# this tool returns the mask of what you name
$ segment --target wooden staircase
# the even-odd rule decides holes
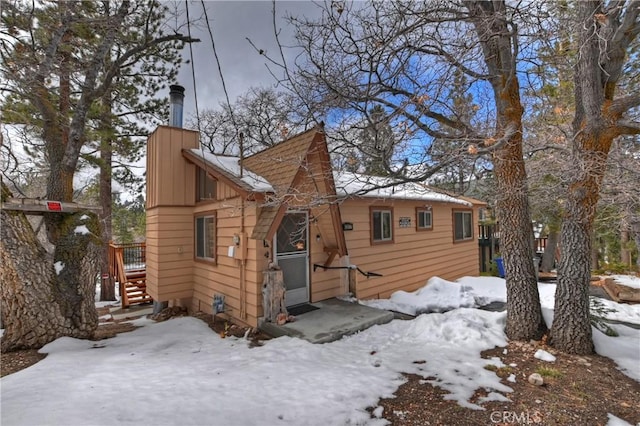
[[[132,305],[149,303],[154,301],[146,291],[146,269],[143,267],[144,263],[144,243],[136,245],[120,245],[110,244],[110,274],[119,282],[122,308],[127,308]],[[133,268],[126,269],[124,258],[124,248],[130,249],[140,247],[140,264]]]

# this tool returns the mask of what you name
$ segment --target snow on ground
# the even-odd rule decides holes
[[[447,281],[438,277],[433,277],[426,283],[428,284],[416,291],[411,293],[403,291],[398,291],[393,294],[390,299],[379,299],[360,302],[369,306],[381,309],[392,310],[412,315],[418,315],[422,313],[441,312],[448,311],[464,307],[472,307],[476,306],[475,300],[470,288],[460,284]]]
[[[504,279],[496,277],[463,277],[454,282],[447,281],[438,277],[434,277],[427,281],[426,285],[412,293],[401,291],[393,293],[389,299],[362,300],[360,303],[373,307],[415,315],[422,313],[435,312],[441,312],[462,307],[480,307],[493,302],[506,302],[506,285]],[[617,303],[606,299],[597,299],[605,311],[597,314],[607,319],[640,324],[640,304],[633,305]],[[543,308],[554,310],[556,284],[538,283],[540,301]],[[636,277],[628,277],[629,280]]]
[[[425,286],[412,293],[401,291],[392,294],[390,299],[385,299],[359,302],[367,305],[411,314],[417,312],[443,311],[461,306],[481,306],[494,302],[506,302],[506,287],[504,279],[495,277],[463,277],[453,283],[436,277],[429,280]],[[610,324],[611,327],[619,333],[620,337],[609,337],[592,326],[594,343],[597,353],[612,358],[626,375],[640,382],[640,331],[623,325]],[[640,324],[640,304],[629,305],[598,298],[598,302],[603,306],[605,312],[598,312],[598,315],[607,319]],[[547,326],[550,327],[552,322],[556,288],[555,284],[538,283],[540,301]],[[627,277],[632,280],[636,277]]]
[[[99,279],[97,279],[95,297],[95,302],[96,308],[100,308],[110,306],[120,306],[120,287],[117,281],[115,284],[115,291],[116,301],[100,301],[101,293],[101,284]]]
[[[22,425],[143,424],[221,424],[266,425],[386,424],[383,419],[372,418],[364,409],[375,406],[381,397],[391,397],[403,380],[401,372],[419,374],[451,393],[446,398],[456,400],[463,406],[479,408],[467,401],[477,388],[486,388],[498,400],[511,390],[483,366],[501,361],[480,359],[480,351],[507,343],[503,331],[505,314],[470,309],[459,309],[442,314],[423,315],[411,321],[394,321],[329,344],[315,345],[299,339],[284,337],[268,341],[261,347],[249,348],[247,340],[232,338],[222,339],[199,320],[188,317],[146,325],[140,329],[98,343],[70,338],[61,338],[44,347],[47,357],[32,367],[2,378],[2,424]]]
[[[623,373],[639,382],[640,382],[640,330],[620,325],[613,324],[609,326],[618,333],[618,337],[608,336],[600,331],[593,327],[593,339],[596,352],[601,355],[610,358],[615,361]]]
[[[608,421],[606,426],[634,426],[624,420],[619,418],[611,413],[607,413],[608,417]]]
[[[535,358],[548,362],[554,362],[556,361],[556,357],[548,352],[541,349],[539,349],[535,352],[534,356]]]
[[[611,278],[612,278],[619,284],[621,284],[629,287],[636,288],[640,289],[640,277],[629,275],[612,275]]]
[[[429,281],[429,285],[414,293],[403,292],[387,301],[377,301],[415,312],[453,310],[443,313],[424,314],[410,321],[393,321],[331,343],[316,345],[295,338],[283,337],[265,342],[263,347],[249,348],[247,340],[234,338],[222,339],[199,320],[189,317],[157,323],[143,317],[134,323],[142,328],[98,343],[62,337],[41,349],[49,355],[44,360],[26,369],[1,379],[2,424],[22,425],[147,424],[240,424],[244,425],[271,424],[354,424],[373,425],[386,424],[378,408],[372,418],[365,409],[375,407],[380,398],[391,397],[403,380],[401,373],[417,374],[450,393],[445,398],[455,400],[462,406],[478,409],[469,399],[477,388],[485,388],[489,399],[507,400],[511,390],[492,372],[482,367],[490,364],[502,366],[500,358],[480,359],[480,351],[507,344],[504,332],[505,313],[466,308],[506,299],[504,279],[489,277],[464,277],[454,284],[438,278]],[[614,360],[625,374],[640,382],[639,346],[640,330],[613,324],[620,337],[609,337],[594,328],[594,342],[597,352]],[[551,323],[555,285],[539,284],[545,320]],[[623,320],[637,320],[635,308],[627,312],[614,304]]]

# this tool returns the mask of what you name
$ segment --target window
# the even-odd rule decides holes
[[[196,197],[197,201],[208,200],[216,200],[216,180],[211,177],[204,169],[198,168],[196,181],[197,191]]]
[[[393,221],[393,217],[392,210],[387,208],[371,208],[371,231],[372,243],[393,242],[393,231],[392,227]]]
[[[418,231],[423,230],[433,230],[432,213],[431,209],[417,208],[416,211],[417,218],[416,223],[417,229]]]
[[[196,249],[196,258],[205,260],[214,261],[215,259],[216,235],[216,228],[215,230],[216,223],[214,215],[209,215],[207,216],[198,217],[195,219]]]
[[[469,240],[473,238],[473,232],[472,225],[473,227],[472,212],[470,211],[453,211],[454,223],[454,241],[460,241]]]

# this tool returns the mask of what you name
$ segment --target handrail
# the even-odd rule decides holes
[[[116,244],[110,241],[108,248],[109,262],[109,273],[113,279],[119,282],[121,299],[123,308],[135,303],[144,303],[152,299],[146,293],[146,276],[145,272],[146,266],[146,246],[145,242],[139,243]],[[130,300],[128,289],[135,288],[138,294],[142,291],[142,298],[137,294],[135,298]]]
[[[372,276],[377,277],[381,277],[384,275],[374,272],[366,272],[362,270],[358,267],[354,265],[346,266],[327,266],[320,264],[313,264],[313,271],[315,272],[317,268],[321,268],[325,270],[333,269],[337,269],[356,270],[360,273],[368,278]]]

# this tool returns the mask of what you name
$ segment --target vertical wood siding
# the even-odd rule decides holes
[[[184,206],[193,205],[195,201],[195,189],[192,191],[188,188],[195,188],[195,165],[185,161],[182,155],[182,149],[198,148],[198,133],[194,131],[172,127],[160,126],[149,136],[147,144],[147,181],[146,196],[147,209],[159,206]]]

